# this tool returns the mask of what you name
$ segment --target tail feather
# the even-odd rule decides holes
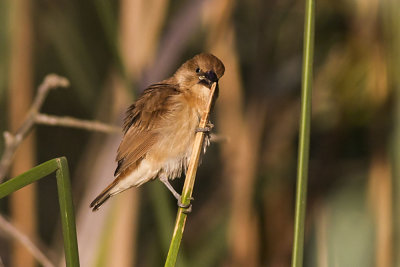
[[[115,195],[110,191],[116,186],[118,182],[117,180],[119,179],[115,179],[112,183],[105,188],[90,204],[90,208],[92,208],[92,211],[97,211],[100,207],[105,202],[113,195]]]
[[[132,171],[126,173],[122,173],[117,176],[114,181],[110,184],[91,202],[90,207],[94,211],[98,210],[102,204],[108,200],[109,198],[130,188],[139,186],[144,183],[148,181],[158,173],[154,172],[150,176],[145,168],[144,175],[139,175],[144,173],[141,171],[138,176],[136,173],[133,177],[132,175]]]

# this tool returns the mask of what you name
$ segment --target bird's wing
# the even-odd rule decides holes
[[[118,163],[118,166],[115,171],[115,176],[119,175],[129,168],[137,166],[149,150],[158,140],[159,136],[158,131],[158,127],[161,121],[167,119],[171,112],[172,107],[170,101],[169,102],[170,97],[179,93],[178,87],[179,86],[167,83],[160,83],[158,84],[154,84],[147,88],[136,102],[128,108],[124,124],[124,137],[121,142],[118,151],[116,159]]]

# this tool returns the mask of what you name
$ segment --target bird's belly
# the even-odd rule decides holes
[[[175,178],[181,175],[182,172],[186,170],[192,150],[195,134],[195,130],[198,125],[198,117],[196,113],[187,110],[182,114],[180,114],[179,119],[174,120],[174,123],[171,123],[162,128],[162,136],[152,152],[148,154],[152,159],[160,163],[160,175],[164,175],[171,179]]]

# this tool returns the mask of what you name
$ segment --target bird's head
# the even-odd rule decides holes
[[[202,53],[195,56],[191,59],[185,62],[177,71],[174,75],[178,83],[185,88],[190,88],[197,84],[210,88],[213,83],[218,81],[224,74],[225,68],[222,62],[218,58],[211,54],[206,53]]]

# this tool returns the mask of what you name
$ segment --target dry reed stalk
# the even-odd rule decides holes
[[[230,257],[229,266],[258,266],[258,227],[253,208],[253,189],[257,164],[257,149],[262,127],[252,127],[262,125],[263,110],[257,116],[260,120],[257,124],[247,122],[248,117],[244,117],[243,97],[238,55],[235,45],[235,38],[231,17],[233,2],[227,0],[219,2],[206,10],[206,22],[209,28],[208,45],[212,53],[220,57],[227,67],[225,78],[221,83],[221,87],[230,89],[221,91],[217,108],[218,124],[221,130],[221,134],[229,137],[232,141],[222,145],[224,168],[225,183],[231,186],[231,193],[232,201],[229,231],[229,253]],[[258,105],[252,107],[257,109]]]
[[[13,133],[17,130],[29,108],[33,93],[32,83],[32,35],[31,4],[31,0],[17,0],[10,3],[10,9],[11,42],[10,67],[9,76],[9,118],[10,128]],[[36,186],[33,184],[18,191],[11,196],[10,200],[12,219],[12,224],[27,234],[29,238],[34,240],[36,236]],[[34,136],[30,135],[21,145],[16,154],[14,163],[11,170],[11,176],[15,176],[33,167],[35,163],[35,149]],[[12,265],[18,267],[31,267],[35,266],[35,260],[29,251],[22,245],[18,242],[14,242],[12,250]]]
[[[80,260],[81,266],[95,266],[96,261],[99,256],[100,244],[104,235],[104,229],[108,227],[109,220],[108,219],[112,214],[112,209],[113,205],[104,205],[100,212],[92,213],[89,209],[89,204],[97,193],[103,189],[103,185],[113,176],[113,169],[115,168],[114,155],[109,151],[116,151],[120,137],[114,136],[103,138],[96,136],[90,142],[84,156],[82,158],[82,164],[78,169],[77,173],[82,177],[87,177],[85,192],[80,201],[81,205],[77,208],[76,218]],[[59,263],[59,267],[63,266],[63,256],[60,254]],[[101,140],[101,146],[98,145]]]
[[[83,242],[85,245],[79,247],[80,251],[82,266],[101,262],[106,266],[133,266],[136,261],[138,211],[140,194],[141,190],[130,190],[114,198],[111,202],[104,206],[100,212],[91,213],[87,206],[90,201],[103,186],[111,181],[115,167],[115,154],[121,138],[108,137],[107,140],[101,140],[107,146],[99,148],[99,141],[96,137],[86,151],[83,162],[80,168],[88,179],[83,198],[83,204],[79,209],[77,223],[79,235],[79,243]],[[134,82],[138,81],[142,72],[151,63],[157,49],[159,35],[167,8],[168,1],[162,0],[145,1],[141,0],[125,0],[120,3],[119,27],[120,51],[126,72]],[[111,89],[113,104],[111,109],[112,119],[121,118],[127,107],[132,103],[131,97],[128,93],[132,88],[126,88],[126,84],[113,70],[110,74],[110,83],[106,86]],[[105,104],[111,96],[105,95]],[[95,229],[90,225],[96,225]]]
[[[316,239],[316,251],[317,249],[316,258],[317,266],[322,267],[329,267],[329,261],[328,257],[329,253],[328,246],[328,240],[329,218],[329,213],[328,206],[324,203],[317,209],[317,213],[315,217]]]
[[[128,75],[136,81],[140,79],[143,72],[152,62],[156,52],[160,31],[163,24],[168,2],[167,0],[154,0],[150,1],[142,0],[125,0],[121,2],[120,17],[120,25],[121,51]],[[132,190],[120,196],[115,204],[117,217],[114,221],[112,238],[109,245],[109,251],[110,255],[107,259],[108,266],[132,266],[136,262],[138,217],[138,213],[140,190]],[[122,88],[122,81],[117,81],[116,86],[121,89],[116,91],[117,97],[121,100],[122,106],[128,106],[126,94],[127,88]],[[115,261],[119,258],[119,262]]]
[[[368,200],[374,216],[373,217],[376,227],[375,236],[376,234],[375,251],[376,254],[375,259],[375,266],[384,267],[393,266],[393,253],[392,255],[393,247],[393,227],[392,223],[393,219],[392,208],[392,178],[389,161],[386,157],[379,153],[375,153],[371,160],[368,183]]]
[[[190,41],[197,29],[202,12],[201,11],[204,5],[210,2],[210,0],[194,0],[184,3],[168,22],[168,25],[161,41],[159,45],[159,49],[156,57],[153,63],[153,67],[149,68],[145,73],[141,83],[143,86],[147,85],[153,81],[158,81],[163,79],[168,76],[174,67],[179,64],[181,55]]]
[[[158,47],[158,42],[161,29],[165,19],[166,11],[168,7],[169,0],[136,0],[132,1],[122,1],[121,4],[120,14],[121,26],[120,30],[121,44],[121,50],[123,57],[124,63],[129,75],[135,79],[139,79],[143,71],[153,63]],[[124,23],[125,20],[129,23]]]

